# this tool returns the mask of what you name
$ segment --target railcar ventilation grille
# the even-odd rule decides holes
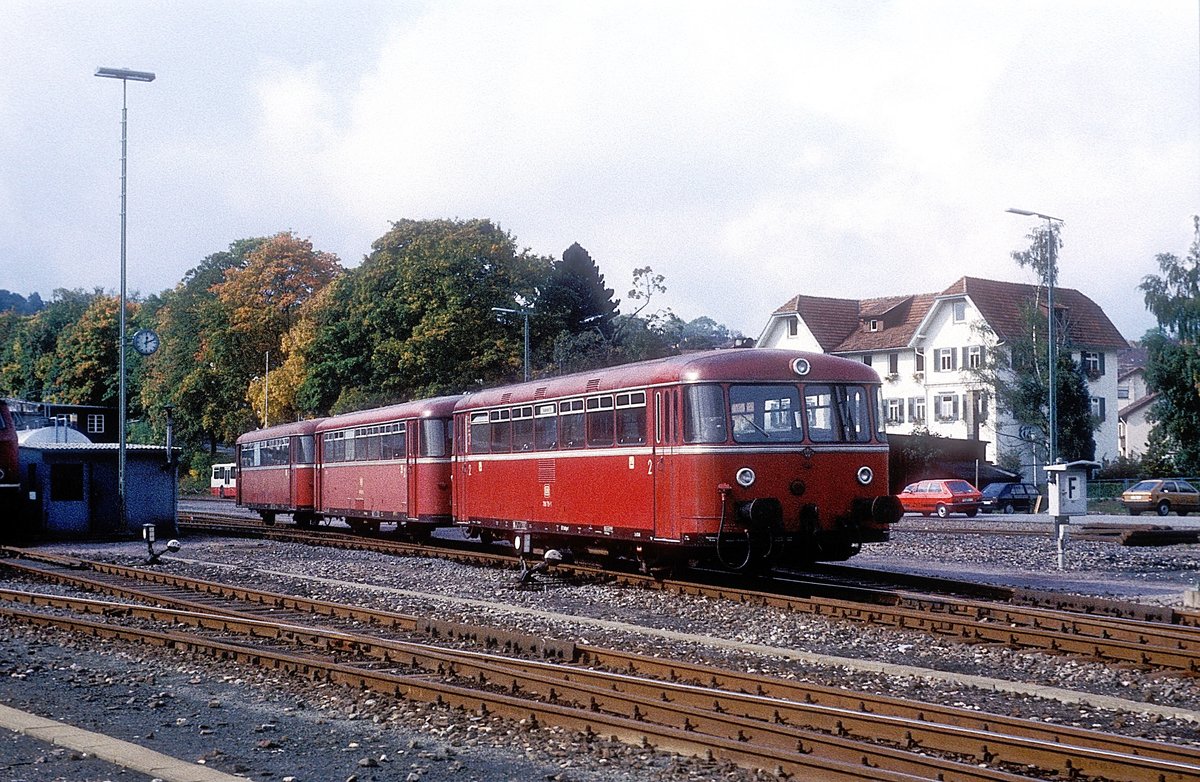
[[[537,462],[538,483],[554,483],[556,474],[556,460],[550,459],[539,459]]]
[[[511,392],[505,392],[501,398],[501,403],[507,403],[511,401],[512,396]]]
[[[586,392],[592,392],[600,390],[600,379],[596,378],[588,381],[586,387]]]
[[[533,399],[542,399],[546,397],[547,387],[540,387],[535,390]]]

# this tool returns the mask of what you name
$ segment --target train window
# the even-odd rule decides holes
[[[725,442],[727,438],[726,429],[724,391],[719,385],[691,385],[685,388],[684,403],[684,441],[690,443],[710,443]]]
[[[534,441],[534,414],[532,405],[518,408],[512,408],[512,448],[513,452],[533,450]]]
[[[536,450],[553,450],[557,447],[558,431],[558,422],[556,405],[552,403],[537,406],[534,421],[534,441]]]
[[[379,458],[387,460],[404,459],[408,454],[407,441],[407,425],[402,422],[395,422],[378,427],[380,446],[379,450],[380,454]]]
[[[809,438],[816,442],[830,442],[836,439],[835,435],[836,419],[833,390],[831,386],[825,385],[808,385],[805,389],[805,406]]]
[[[842,418],[844,426],[843,439],[848,442],[870,442],[872,433],[871,412],[872,405],[871,400],[866,388],[859,386],[848,386],[841,389],[843,393],[838,395],[842,410]]]
[[[323,437],[323,461],[330,463],[334,463],[347,461],[345,431],[332,432],[325,433]]]
[[[452,424],[449,419],[426,419],[421,421],[420,431],[421,435],[419,447],[421,456],[432,457],[444,457],[450,455],[451,440],[449,432]]]
[[[559,443],[561,448],[579,448],[584,446],[585,438],[584,401],[581,399],[559,402]]]
[[[644,391],[626,394],[620,394],[616,395],[617,433],[617,440],[619,444],[644,444],[646,440],[647,419],[646,406],[646,395]]]
[[[800,414],[800,401],[797,387],[788,385],[735,385],[730,387],[730,408],[732,419],[734,441],[744,443],[775,442],[799,442],[804,438]]]
[[[484,412],[471,413],[469,434],[470,438],[469,449],[470,453],[488,453],[490,448],[490,439],[489,435],[490,429],[488,413]]]
[[[314,435],[302,435],[295,438],[294,445],[295,449],[294,458],[294,462],[298,464],[313,464],[315,460],[314,447]]]
[[[586,400],[587,436],[587,442],[589,446],[594,447],[611,446],[615,439],[614,401],[612,396],[591,397]]]
[[[504,453],[509,451],[511,447],[511,415],[509,410],[494,410],[489,413],[490,427],[490,452],[495,453]]]

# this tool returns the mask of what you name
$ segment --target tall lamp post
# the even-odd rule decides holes
[[[1023,216],[1040,218],[1046,220],[1047,226],[1046,235],[1048,328],[1047,326],[1049,375],[1048,405],[1049,429],[1048,464],[1056,464],[1057,448],[1056,385],[1057,367],[1056,322],[1054,307],[1054,296],[1056,272],[1053,222],[1062,224],[1062,220],[1042,213],[1014,208],[1009,208],[1007,212]]]
[[[98,67],[94,76],[122,80],[121,151],[120,204],[120,286],[118,340],[119,354],[119,374],[118,427],[119,433],[118,460],[118,511],[120,528],[124,530],[127,524],[126,485],[125,481],[126,463],[126,296],[126,205],[127,153],[127,113],[126,94],[128,81],[151,82],[156,78],[154,73],[118,68]]]
[[[495,307],[491,307],[492,312],[522,315],[524,320],[524,369],[523,373],[524,381],[528,382],[530,378],[530,365],[529,320],[530,310],[526,309],[518,309]]]

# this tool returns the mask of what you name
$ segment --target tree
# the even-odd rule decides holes
[[[535,301],[537,284],[546,278],[550,261],[518,252],[512,237],[488,220],[400,220],[372,245],[373,251],[360,266],[340,277],[313,311],[317,334],[303,351],[309,371],[297,399],[301,408],[310,412],[342,411],[368,405],[455,392],[520,376],[524,356],[520,321],[506,329],[498,327],[492,307],[514,307],[514,303]]]
[[[1171,464],[1175,470],[1189,474],[1200,472],[1200,350],[1196,341],[1200,335],[1200,217],[1193,217],[1193,239],[1186,259],[1181,259],[1172,253],[1162,253],[1156,256],[1161,275],[1147,275],[1139,287],[1143,293],[1146,307],[1157,319],[1158,329],[1147,334],[1144,340],[1148,353],[1145,374],[1148,389],[1159,394],[1149,413],[1155,422],[1150,438],[1152,459],[1159,470]]]
[[[186,450],[203,447],[212,454],[231,432],[240,432],[253,425],[253,418],[245,400],[246,380],[224,370],[234,357],[217,336],[231,327],[228,311],[213,291],[214,286],[223,283],[227,270],[243,267],[252,253],[267,240],[263,237],[234,241],[227,250],[210,255],[188,272],[175,288],[162,294],[156,314],[155,327],[162,341],[161,349],[145,362],[145,376],[141,387],[142,401],[154,422],[154,431],[160,435],[165,427],[165,406],[172,405],[176,410],[175,440]]]
[[[76,322],[65,328],[59,334],[54,351],[46,357],[44,374],[43,400],[65,404],[117,407],[119,395],[118,297],[97,294]],[[127,319],[137,310],[136,302],[127,301]],[[127,351],[127,359],[134,360],[132,351]]]
[[[9,323],[4,343],[0,348],[0,389],[4,394],[32,401],[42,401],[45,397],[46,378],[51,368],[60,335],[71,328],[82,316],[95,297],[103,295],[100,289],[92,291],[56,289],[49,304],[34,314]]]
[[[1071,357],[1070,320],[1061,312],[1055,312],[1055,371],[1050,373],[1049,307],[1043,303],[1044,289],[1057,278],[1057,251],[1062,245],[1059,224],[1052,223],[1045,226],[1039,225],[1027,237],[1030,245],[1025,249],[1011,252],[1011,256],[1018,266],[1034,271],[1038,279],[1033,300],[1021,305],[1020,327],[1001,340],[985,326],[984,340],[991,345],[982,364],[973,370],[980,383],[995,394],[998,408],[1009,413],[1018,424],[1037,433],[1037,440],[1048,450],[1050,437],[1049,392],[1052,373],[1055,380],[1055,431],[1057,442],[1056,458],[1066,461],[1093,460],[1095,453],[1094,433],[1100,422],[1091,414],[1090,395],[1081,368]],[[1035,460],[1044,461],[1045,455],[1035,455]]]
[[[562,260],[551,262],[548,278],[540,290],[535,303],[538,323],[545,324],[542,329],[556,335],[562,332],[573,334],[595,331],[609,339],[612,335],[612,321],[617,317],[620,301],[612,299],[614,290],[605,287],[605,279],[598,266],[586,250],[576,242],[563,252]]]

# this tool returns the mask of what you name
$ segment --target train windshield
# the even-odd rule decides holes
[[[810,440],[817,442],[870,442],[872,433],[871,414],[871,396],[863,386],[812,384],[805,387],[805,406]]]
[[[730,408],[734,441],[741,443],[778,442],[800,442],[803,438],[802,418],[799,392],[794,385],[734,385],[729,388]]]

